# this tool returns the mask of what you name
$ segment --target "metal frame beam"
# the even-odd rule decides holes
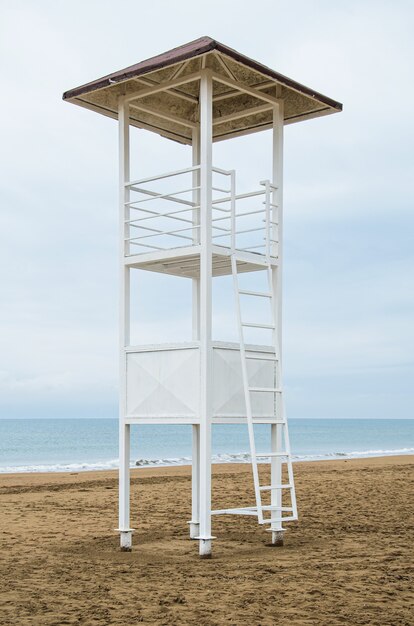
[[[196,123],[189,120],[186,120],[177,116],[174,116],[151,107],[146,106],[141,104],[135,104],[131,103],[130,108],[136,109],[148,114],[154,115],[162,119],[178,124],[192,129],[197,127]]]
[[[200,73],[199,71],[188,75],[184,77],[179,77],[173,80],[166,81],[162,83],[155,83],[147,88],[125,97],[125,101],[128,103],[133,101],[133,100],[152,95],[161,91],[171,90],[174,88],[200,79]],[[198,102],[198,99],[194,97],[195,98],[191,98],[191,102]],[[187,94],[179,94],[183,95],[187,96]],[[135,79],[140,81],[142,79]]]
[[[243,118],[253,114],[260,113],[268,111],[272,109],[274,105],[269,103],[270,104],[259,105],[255,107],[252,107],[248,109],[241,110],[221,117],[213,121],[213,126],[215,126],[231,121]]]
[[[237,96],[239,94],[239,90],[240,89],[236,88],[229,91],[217,95],[213,97],[213,102],[215,103],[219,101]],[[267,81],[265,82],[257,83],[248,87],[259,90],[271,87],[277,85],[275,81]]]
[[[193,104],[198,104],[198,97],[190,94],[185,93],[178,89],[174,88],[169,90],[173,95],[177,97],[192,103]],[[148,78],[145,76],[141,76],[143,77],[138,77],[133,80],[138,81],[136,82],[142,83],[148,86],[155,86],[159,84],[158,82]]]
[[[220,64],[223,69],[229,77],[231,79],[236,81],[236,78],[234,74],[228,66],[221,55],[220,54],[216,54],[216,58]]]
[[[187,60],[182,63],[176,68],[173,71],[170,77],[170,80],[172,80],[178,77],[185,69],[188,65],[190,61],[191,60]]]
[[[241,84],[240,83],[229,78],[227,78],[213,71],[212,77],[214,81],[219,82],[226,85],[231,87],[237,91],[242,93],[246,93],[258,99],[263,100],[272,104],[277,104],[279,100],[275,97],[264,93],[257,89],[256,88]]]

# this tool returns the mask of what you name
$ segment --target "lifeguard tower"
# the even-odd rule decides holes
[[[134,424],[191,424],[193,429],[191,538],[199,541],[200,556],[211,556],[211,515],[250,515],[271,532],[273,544],[283,544],[284,523],[298,518],[282,381],[281,340],[283,197],[283,125],[342,111],[341,104],[286,77],[208,37],[204,37],[65,93],[63,99],[119,121],[120,261],[120,433],[119,526],[121,549],[130,550],[132,545],[129,505],[130,426]],[[192,342],[130,346],[130,277],[138,269],[184,277],[192,281]],[[249,438],[255,501],[242,506],[211,511],[211,436],[212,424],[246,424]],[[236,171],[214,167],[212,157],[213,143],[264,130],[273,132],[272,180],[259,180],[255,189],[240,194]],[[130,170],[130,126],[149,130],[167,138],[193,147],[190,167],[143,178]],[[239,343],[218,342],[212,339],[212,280],[222,275],[232,275]],[[248,300],[268,303],[268,319],[245,319],[244,306]],[[240,273],[261,272],[267,279],[266,289],[246,289],[241,286]],[[255,424],[270,424],[269,444],[265,450],[256,449]],[[247,329],[262,330],[268,337],[258,344],[246,341]],[[259,462],[270,463],[268,484],[259,481]]]

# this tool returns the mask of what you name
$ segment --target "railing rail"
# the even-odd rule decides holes
[[[197,165],[184,169],[178,170],[171,172],[169,172],[155,176],[134,181],[125,183],[125,186],[128,187],[134,186],[140,184],[145,184],[151,182],[157,181],[183,174],[191,172],[195,170],[199,170],[201,166]]]
[[[124,240],[126,256],[140,254],[153,250],[160,251],[190,245],[199,245],[200,215],[198,174],[200,165],[187,168],[124,183],[129,190],[129,198],[125,205],[127,218],[125,222],[126,231]],[[277,205],[271,200],[277,187],[269,181],[260,181],[261,189],[242,193],[236,193],[236,171],[213,167],[212,195],[223,194],[212,199],[211,213],[212,240],[214,245],[229,248],[233,251],[244,251],[264,255],[268,261],[277,255],[278,234]],[[155,189],[153,184],[164,185],[174,179],[179,189]],[[191,175],[191,184],[179,184],[185,175]],[[167,208],[165,202],[175,204],[174,208]],[[257,206],[258,198],[262,198],[261,205]]]

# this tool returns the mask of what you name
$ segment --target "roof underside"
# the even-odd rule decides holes
[[[64,93],[63,99],[116,119],[118,115],[118,99],[123,96],[137,96],[130,103],[130,123],[134,126],[147,129],[185,144],[192,144],[192,132],[199,120],[199,93],[200,71],[206,67],[213,72],[213,136],[215,141],[263,130],[272,126],[273,99],[282,99],[284,103],[284,118],[286,124],[341,111],[341,104],[306,87],[252,60],[208,37],[204,37],[195,41],[92,82]]]

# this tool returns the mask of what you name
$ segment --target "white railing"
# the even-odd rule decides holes
[[[156,250],[166,250],[198,244],[200,239],[200,210],[199,195],[200,165],[189,168],[126,183],[127,199],[125,203],[125,255],[129,256]],[[211,213],[212,243],[217,246],[264,255],[267,259],[277,256],[278,233],[276,196],[277,188],[268,181],[261,181],[261,189],[251,192],[236,194],[236,178],[234,170],[226,170],[212,167],[213,176]]]

